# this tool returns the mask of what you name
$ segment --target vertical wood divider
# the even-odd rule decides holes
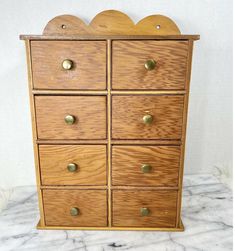
[[[36,175],[37,189],[39,201],[40,217],[40,225],[45,227],[44,211],[43,204],[42,191],[40,187],[41,185],[40,167],[39,164],[39,152],[38,145],[36,142],[37,138],[37,134],[35,109],[34,96],[32,92],[33,88],[32,72],[31,53],[31,49],[30,40],[26,40],[25,43],[26,47],[27,63],[28,75],[29,91],[30,103],[31,117],[32,125],[33,145],[34,151],[35,169]]]
[[[181,223],[181,213],[182,197],[183,183],[184,165],[185,149],[186,139],[187,119],[188,112],[189,92],[190,88],[191,68],[192,63],[193,45],[193,40],[189,40],[188,53],[187,67],[186,76],[186,80],[185,85],[186,93],[184,96],[184,105],[183,116],[182,131],[182,135],[181,142],[182,140],[181,150],[180,165],[178,187],[179,185],[177,204],[177,212],[176,223],[176,227],[180,227]]]
[[[107,40],[107,86],[108,92],[107,97],[108,121],[108,226],[111,227],[112,225],[112,204],[111,177],[111,48],[112,44],[111,40]]]

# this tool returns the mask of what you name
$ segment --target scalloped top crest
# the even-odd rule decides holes
[[[43,31],[43,35],[180,35],[180,31],[176,24],[169,18],[165,16],[161,15],[153,15],[145,17],[136,24],[125,14],[119,11],[113,10],[108,10],[101,12],[95,16],[88,26],[79,18],[75,16],[69,15],[61,15],[56,17],[49,21]]]

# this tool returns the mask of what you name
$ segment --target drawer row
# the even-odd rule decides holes
[[[112,95],[111,100],[112,111],[111,118],[111,135],[112,139],[158,139],[169,140],[174,139],[176,140],[181,139],[184,102],[184,95]],[[44,139],[48,140],[53,139],[80,139],[84,140],[103,139],[107,139],[107,96],[45,96],[35,95],[35,107],[36,117],[37,135],[38,139]]]
[[[114,186],[137,186],[142,187],[146,186],[155,187],[177,187],[178,183],[181,146],[147,146],[127,145],[125,146],[113,145],[111,152],[111,184]],[[72,185],[82,186],[84,185],[103,186],[107,185],[107,145],[39,145],[40,168],[41,174],[41,181],[42,185],[57,185],[55,186]]]
[[[112,190],[112,220],[111,225],[115,227],[175,227],[176,223],[177,190],[148,190]],[[107,200],[107,190],[97,190],[49,189],[51,190],[44,189],[42,192],[45,218],[46,225],[53,226],[71,226],[94,227],[105,227],[108,225]]]
[[[112,67],[111,72],[107,72],[107,41],[31,41],[31,47],[33,84],[35,89],[86,90],[105,90],[107,87],[107,74],[111,73],[111,84],[113,90],[129,89],[142,90],[176,90],[185,89],[185,81],[187,69],[188,45],[188,41],[158,41],[154,40],[136,41],[112,41],[111,56]]]

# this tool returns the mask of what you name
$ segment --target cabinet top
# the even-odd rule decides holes
[[[178,27],[170,18],[162,15],[151,15],[144,18],[136,24],[125,14],[119,11],[113,10],[106,10],[96,15],[89,25],[85,24],[80,18],[70,15],[61,15],[56,17],[49,21],[45,27],[42,35],[20,35],[20,39],[27,40],[92,40],[96,39],[100,40],[107,39],[172,39],[183,40],[188,39],[197,40],[201,37],[198,35],[182,35]]]

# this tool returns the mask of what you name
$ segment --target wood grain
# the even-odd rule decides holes
[[[32,69],[31,54],[30,41],[25,41],[26,51],[27,60],[28,80],[29,95],[30,105],[31,116],[32,130],[33,142],[34,156],[34,160],[35,168],[36,178],[39,207],[41,225],[45,227],[44,210],[44,209],[42,197],[42,192],[40,188],[41,180],[39,164],[39,160],[38,145],[36,144],[37,134],[36,121],[36,117],[35,106],[34,97],[32,93],[33,86],[32,79]]]
[[[183,110],[184,96],[182,95],[175,96],[173,95],[141,95],[125,96],[119,95],[121,96],[112,96],[112,138],[116,139],[181,139]],[[145,125],[142,120],[142,119],[145,114],[151,114],[153,117],[153,122],[149,125]]]
[[[106,146],[102,145],[39,145],[40,163],[42,185],[106,185]],[[75,163],[78,167],[77,171],[73,172],[68,172],[67,165],[70,163]]]
[[[103,226],[107,226],[107,205],[106,190],[94,190],[96,191],[88,190],[43,190],[43,196],[45,212],[45,217],[46,225],[57,226],[95,226],[99,227]],[[70,210],[72,207],[76,207],[80,209],[80,214],[76,216],[70,216]]]
[[[49,139],[43,140],[44,139],[39,139],[35,141],[37,144],[50,145],[55,145],[59,144],[66,145],[98,145],[107,144],[108,142],[108,140],[89,140],[85,139],[81,140],[71,140],[67,139],[59,140],[57,139],[53,140]]]
[[[154,140],[147,140],[143,139],[137,140],[132,140],[124,139],[120,140],[112,139],[111,142],[112,145],[173,145],[181,145],[181,140],[158,140],[160,139]]]
[[[106,139],[106,96],[36,96],[35,98],[37,118],[38,138],[41,139]],[[65,124],[64,117],[69,114],[75,116],[76,120],[75,124],[69,125]]]
[[[106,89],[106,41],[31,41],[32,54],[33,78],[34,88],[39,89],[73,89],[98,90]],[[62,67],[62,63],[64,59],[69,59],[73,61],[73,66],[71,70],[64,70]]]
[[[113,146],[112,151],[112,185],[116,185],[119,186],[123,185],[134,186],[177,186],[178,184],[179,163],[180,157],[180,146]],[[148,164],[152,166],[151,172],[147,173],[143,173],[141,170],[141,166],[144,164]]]
[[[109,188],[105,185],[75,185],[63,186],[47,185],[41,185],[41,189],[45,189],[49,190],[47,189],[60,190],[64,190],[66,187],[66,190],[105,190]]]
[[[142,191],[114,190],[112,194],[113,198],[113,226],[116,227],[171,227],[175,227],[176,211],[176,207],[177,191],[151,191],[153,190],[146,191]],[[146,216],[140,216],[140,208],[147,207],[150,211],[150,215]]]
[[[113,41],[112,46],[112,60],[113,64],[112,69],[112,89],[134,89],[136,90],[145,89],[151,90],[152,89],[184,89],[187,63],[188,43],[187,41]],[[157,63],[156,68],[150,71],[146,70],[144,66],[145,62],[150,59],[154,59]]]
[[[175,95],[186,94],[186,90],[137,90],[134,89],[130,90],[111,90],[111,94],[114,95],[139,95],[143,94],[148,95],[161,95],[159,94],[166,95]]]
[[[45,35],[34,35],[32,34],[30,35],[23,34],[19,36],[21,40],[28,40],[35,41],[33,40],[42,41],[86,41],[113,40],[165,40],[180,40],[178,41],[185,40],[198,40],[200,39],[200,35],[196,34],[196,35],[189,34],[167,35],[168,34],[162,35],[110,35],[92,35],[88,34],[82,35],[84,34],[68,35]]]
[[[111,91],[110,93],[111,87],[111,66],[112,68],[111,55],[112,51],[111,50],[111,40],[108,40],[107,43],[107,85],[108,89],[107,102],[107,119],[108,129],[107,133],[108,139],[108,143],[107,147],[108,151],[107,155],[108,163],[108,226],[111,227],[112,217],[112,208],[111,187],[111,142],[111,97]]]
[[[181,145],[181,141],[179,140],[126,140],[128,139],[119,140],[111,139],[110,141],[111,145],[130,145],[134,144],[139,145]],[[87,139],[79,140],[65,140],[67,139],[61,140],[45,140],[40,139],[36,140],[37,145],[38,144],[51,145],[57,144],[72,145],[81,145],[79,144],[86,145],[90,145],[90,144],[94,145],[98,145],[107,144],[108,142],[108,140],[85,140]]]
[[[150,191],[148,190],[155,191],[165,190],[167,189],[169,191],[175,190],[176,191],[180,188],[176,187],[169,187],[161,186],[163,187],[149,186],[143,187],[135,186],[131,186],[127,184],[128,185],[122,186],[124,185],[120,186],[111,186],[111,189],[114,190],[140,190],[141,188],[141,191],[147,191],[145,190]],[[100,186],[99,188],[101,188]]]
[[[150,15],[140,20],[136,25],[136,30],[138,30],[138,34],[156,34],[163,35],[176,34],[180,34],[180,30],[174,22],[174,21],[165,16],[161,15]]]
[[[184,226],[181,220],[179,227],[84,227],[78,226],[80,227],[68,226],[42,226],[40,219],[37,225],[37,229],[42,230],[93,230],[100,231],[98,230],[119,231],[151,231],[170,232],[180,232],[184,231]]]
[[[183,179],[184,169],[184,162],[185,150],[186,138],[187,120],[188,112],[189,92],[190,88],[191,68],[192,63],[193,45],[193,41],[191,40],[189,41],[189,45],[188,64],[186,78],[186,87],[187,93],[184,98],[184,113],[182,127],[182,143],[181,154],[180,165],[179,182],[179,186],[180,188],[178,193],[177,210],[177,222],[176,220],[177,226],[180,226],[181,222],[181,214],[182,194]]]
[[[107,90],[102,91],[94,90],[50,90],[42,90],[44,89],[36,90],[32,90],[32,93],[38,95],[107,95]]]
[[[79,18],[75,16],[69,15],[61,15],[56,17],[49,21],[44,29],[43,34],[48,35],[56,35],[54,34],[65,36],[63,35],[84,34],[90,34],[94,35],[99,34],[120,34],[124,35],[137,34],[180,34],[180,31],[176,24],[169,18],[165,16],[161,15],[154,15],[148,16],[139,21],[135,26],[134,22],[126,14],[116,10],[106,10],[97,14],[90,23],[91,24],[87,25]],[[159,28],[156,27],[159,26]]]
[[[41,219],[39,229],[82,229],[183,231],[180,213],[182,190],[183,168],[191,60],[192,56],[192,41],[199,39],[199,35],[181,35],[177,25],[169,18],[159,15],[148,16],[136,24],[122,12],[110,10],[99,13],[88,26],[79,18],[69,15],[59,16],[50,21],[45,28],[42,36],[28,35],[20,36],[27,41],[30,92],[36,167]],[[158,67],[152,71],[145,71],[144,64],[147,59],[155,59]],[[61,62],[67,58],[73,60],[74,66],[71,71],[62,70]],[[76,117],[76,122],[73,126],[65,124],[64,117],[67,113]],[[147,126],[143,124],[142,119],[146,113],[154,116],[153,124]],[[76,173],[68,173],[67,168],[68,162],[78,163],[79,169]],[[140,165],[145,162],[153,167],[150,173],[140,173]],[[79,207],[81,214],[75,217],[70,215],[70,207]],[[149,207],[150,215],[145,217],[140,216],[140,207]]]
[[[61,36],[69,35],[73,35],[75,30],[79,31],[80,34],[87,34],[89,31],[89,27],[79,18],[75,16],[71,15],[61,15],[55,17],[48,22],[44,29],[43,34],[47,35],[58,34],[63,35]]]

